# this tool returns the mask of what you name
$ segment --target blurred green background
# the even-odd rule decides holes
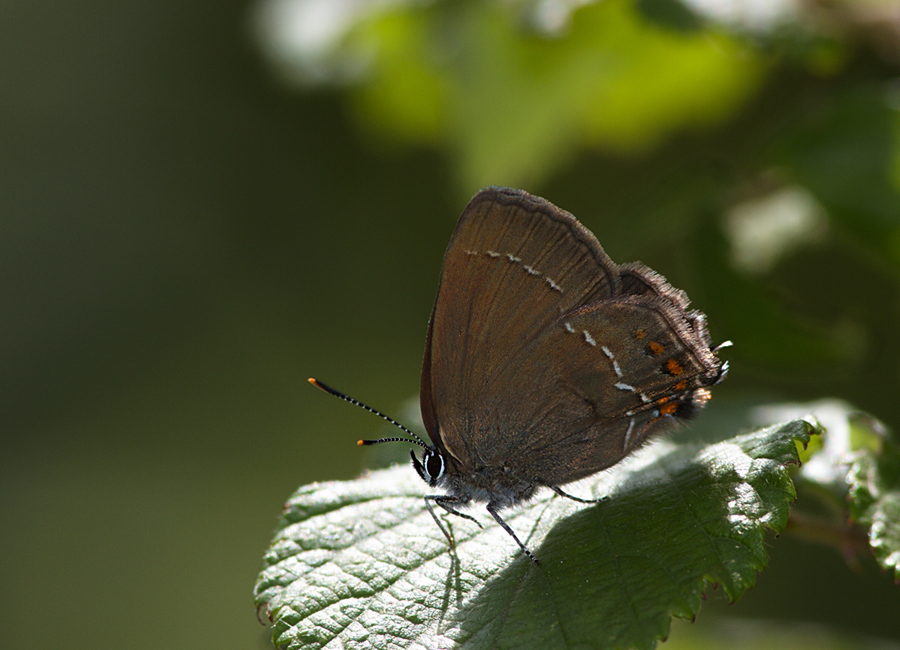
[[[730,379],[716,389],[710,412],[751,401],[841,397],[900,431],[900,13],[897,2],[720,3],[707,1],[378,2],[322,0],[102,2],[35,1],[0,6],[0,584],[0,646],[267,648],[269,633],[256,622],[250,591],[283,501],[301,483],[354,477],[371,459],[354,444],[381,424],[307,386],[311,374],[377,407],[410,420],[409,400],[417,394],[422,348],[443,250],[459,213],[475,190],[490,184],[523,186],[579,216],[618,263],[639,259],[665,275],[707,313],[715,340],[732,339]],[[741,632],[760,639],[781,629],[757,622],[808,623],[817,648],[828,638],[900,640],[900,591],[867,560],[855,571],[833,550],[782,537],[772,542],[772,565],[742,602],[728,609],[713,599],[696,624],[673,627],[673,638],[717,645]]]

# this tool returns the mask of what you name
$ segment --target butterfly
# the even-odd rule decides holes
[[[566,493],[559,487],[612,467],[674,421],[694,417],[710,398],[709,387],[725,378],[729,366],[716,355],[729,341],[713,347],[703,313],[690,309],[686,293],[671,286],[664,277],[640,263],[616,264],[608,257],[593,234],[570,214],[543,199],[517,189],[494,187],[478,192],[462,213],[444,256],[436,300],[430,318],[421,379],[421,413],[431,444],[385,415],[311,378],[313,385],[386,418],[411,436],[359,441],[366,445],[404,441],[424,448],[421,459],[411,450],[413,468],[429,486],[443,492],[425,496],[428,511],[443,530],[432,503],[452,514],[478,522],[460,509],[474,502],[485,503],[487,511],[535,564],[537,559],[502,517],[500,511],[527,500],[542,486],[575,501],[592,502]]]

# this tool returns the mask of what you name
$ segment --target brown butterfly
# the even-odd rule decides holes
[[[411,449],[413,467],[427,484],[445,492],[425,497],[429,512],[444,531],[431,506],[432,502],[450,513],[476,521],[458,509],[474,501],[486,503],[487,511],[514,539],[529,558],[538,562],[498,512],[530,498],[540,486],[581,502],[559,487],[615,465],[672,422],[694,416],[710,398],[708,387],[724,379],[729,365],[715,356],[729,341],[712,348],[703,313],[688,309],[688,297],[642,263],[617,265],[606,255],[594,235],[569,214],[545,200],[512,188],[488,188],[475,195],[461,216],[445,254],[437,296],[430,321],[421,380],[421,411],[432,445],[379,412],[311,378],[316,386],[387,418],[412,436],[359,441],[363,444],[406,441],[425,448],[421,461]]]

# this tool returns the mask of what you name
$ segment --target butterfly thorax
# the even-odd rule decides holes
[[[463,468],[450,457],[448,461],[446,470],[436,486],[445,489],[448,494],[465,501],[487,502],[498,508],[506,508],[531,498],[540,483],[535,478],[526,479],[515,473],[510,467],[485,465],[472,468]]]

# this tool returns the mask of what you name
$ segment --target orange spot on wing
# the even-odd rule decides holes
[[[663,345],[655,341],[652,341],[649,343],[649,347],[652,353],[657,356],[661,355],[664,352],[665,348]]]
[[[659,409],[662,415],[670,415],[676,412],[678,406],[678,402],[671,402],[666,404]]]
[[[647,332],[645,329],[637,329],[634,334],[635,338],[640,339],[646,338]]]
[[[678,391],[683,391],[687,389],[688,385],[688,384],[687,380],[682,380],[673,386],[673,390]]]
[[[677,376],[683,374],[684,370],[680,363],[674,359],[669,359],[665,364],[667,369],[670,374]]]

